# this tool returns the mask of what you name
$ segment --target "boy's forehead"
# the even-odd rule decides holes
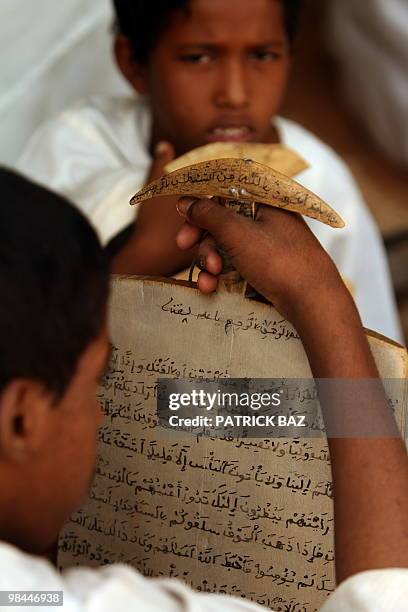
[[[190,0],[187,12],[177,13],[166,33],[171,37],[173,42],[181,45],[198,42],[212,44],[221,43],[236,37],[245,38],[250,42],[256,42],[269,43],[280,42],[285,33],[282,4],[282,0]]]

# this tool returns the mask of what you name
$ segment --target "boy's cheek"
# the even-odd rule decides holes
[[[60,487],[66,487],[67,494],[65,500],[65,507],[63,511],[65,515],[64,519],[70,516],[82,504],[88,493],[93,480],[96,462],[96,441],[95,437],[83,437],[77,437],[77,444],[76,448],[67,449],[63,459],[64,465],[61,469],[61,473],[59,477]],[[62,482],[61,474],[64,474],[65,483]]]
[[[97,440],[97,431],[100,424],[100,411],[94,399],[93,405],[84,406],[80,414],[72,415],[72,420],[65,424],[66,428],[65,433],[60,441],[60,482],[63,474],[65,482],[59,486],[65,486],[69,492],[67,504],[71,506],[68,510],[69,514],[80,504],[88,492],[89,487],[95,468]]]
[[[166,110],[188,107],[194,107],[194,101],[197,103],[203,102],[210,97],[212,86],[212,80],[210,75],[189,69],[189,70],[179,68],[179,64],[175,63],[172,66],[164,71],[159,68],[152,78],[150,79],[151,99],[154,105],[160,100]]]
[[[47,458],[42,460],[42,465],[38,465],[32,472],[32,476],[36,483],[34,487],[36,493],[34,502],[31,494],[29,499],[30,516],[26,517],[28,528],[27,546],[32,547],[36,552],[41,551],[43,546],[49,546],[55,541],[62,526],[73,513],[80,507],[87,495],[94,474],[95,458],[95,443],[89,444],[89,439],[79,435],[73,435],[72,431],[61,431],[61,435],[55,437],[55,444],[49,450]]]

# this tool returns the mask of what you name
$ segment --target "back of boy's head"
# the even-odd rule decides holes
[[[84,217],[70,204],[62,198],[9,170],[0,168],[0,377],[0,392],[12,379],[29,378],[40,382],[58,398],[62,396],[74,375],[79,358],[87,347],[101,332],[105,321],[108,289],[108,272],[105,256],[94,231]]]
[[[113,0],[119,31],[130,40],[136,62],[143,64],[147,63],[151,52],[154,48],[166,26],[174,13],[180,10],[187,10],[190,0]],[[285,24],[289,42],[292,43],[298,27],[299,18],[303,0],[281,0],[283,5]]]

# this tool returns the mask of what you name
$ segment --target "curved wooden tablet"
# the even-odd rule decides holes
[[[202,197],[216,196],[229,200],[238,200],[242,202],[254,202],[285,209],[315,219],[336,228],[344,227],[345,223],[339,215],[327,204],[320,198],[297,182],[269,167],[248,159],[232,159],[228,158],[203,162],[177,170],[154,181],[142,189],[132,199],[130,204],[134,205],[157,196],[180,196],[184,195]]]
[[[218,142],[208,144],[204,146],[194,149],[172,161],[165,168],[165,172],[168,173],[181,169],[187,166],[216,159],[223,159],[227,158],[242,159],[248,158],[265,165],[287,176],[292,177],[309,168],[309,164],[293,150],[280,144]]]

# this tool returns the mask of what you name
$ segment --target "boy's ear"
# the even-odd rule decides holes
[[[51,396],[40,383],[29,379],[15,379],[7,385],[0,395],[0,457],[6,461],[22,463],[28,461],[40,448],[45,439],[50,418],[49,412],[52,408],[52,400]]]
[[[114,47],[114,53],[117,64],[121,72],[126,79],[137,92],[142,95],[146,95],[148,91],[146,72],[145,67],[135,61],[131,44],[128,38],[119,33],[115,38]]]

